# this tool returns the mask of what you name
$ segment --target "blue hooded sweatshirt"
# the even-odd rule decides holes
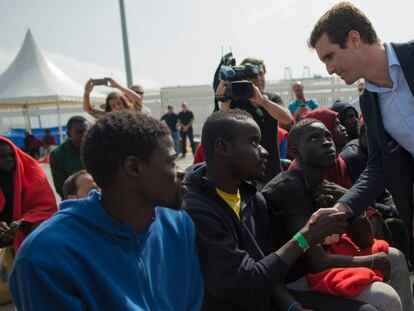
[[[57,310],[61,311],[68,310],[200,310],[203,297],[203,283],[195,246],[195,229],[191,218],[184,212],[156,206],[154,220],[138,233],[127,223],[121,224],[113,219],[100,204],[100,194],[93,190],[87,199],[66,201],[61,204],[61,210],[37,228],[24,242],[16,256],[10,280],[10,289],[18,310]]]

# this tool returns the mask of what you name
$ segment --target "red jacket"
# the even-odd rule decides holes
[[[45,174],[38,162],[30,156],[18,148],[9,140],[0,136],[0,140],[7,142],[13,150],[15,158],[15,169],[13,175],[13,221],[20,220],[35,223],[43,221],[47,219],[57,211],[57,206],[55,196],[49,184]],[[25,237],[23,230],[18,230],[15,236],[14,241],[15,252],[17,250]],[[6,200],[3,192],[0,188],[0,213],[5,207]]]
[[[325,270],[318,273],[306,275],[310,290],[336,296],[349,297],[353,297],[358,295],[364,290],[366,286],[376,281],[383,281],[383,276],[380,271],[362,267],[354,267],[350,268],[334,268]],[[356,246],[346,234],[344,234],[339,242],[328,247],[328,253],[333,254],[337,254],[349,256],[364,256],[382,252],[388,252],[388,242],[381,240],[375,240],[371,247],[361,250]]]
[[[195,154],[194,155],[193,164],[195,164],[200,163],[205,161],[204,152],[201,144],[198,144],[196,148]]]

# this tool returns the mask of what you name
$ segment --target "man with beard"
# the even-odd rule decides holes
[[[161,206],[173,207],[180,203],[176,202],[179,185],[176,174],[174,146],[169,129],[161,122],[137,112],[126,111],[109,113],[99,119],[86,134],[82,147],[82,159],[86,168],[101,189],[101,194],[93,190],[86,199],[69,200],[62,203],[60,212],[39,227],[25,242],[17,255],[9,286],[18,310],[139,310],[200,310],[202,298],[202,280],[195,245],[195,234],[194,225],[187,213]]]

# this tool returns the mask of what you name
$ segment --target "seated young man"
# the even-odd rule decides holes
[[[307,119],[309,118],[316,119],[322,122],[325,126],[331,133],[333,142],[334,142],[337,151],[342,150],[343,146],[345,146],[348,138],[346,129],[341,125],[338,117],[338,113],[326,108],[318,108],[311,111],[305,112],[302,116],[303,119]],[[325,178],[329,181],[334,182],[347,189],[352,186],[352,182],[349,176],[345,162],[337,153],[336,160],[333,165],[326,170],[326,174]],[[290,165],[289,169],[296,167],[296,159]]]
[[[400,219],[394,218],[397,214],[392,198],[389,196],[387,200],[383,200],[389,204],[374,204],[366,210],[369,218],[376,238],[384,239],[400,250],[406,255],[408,254],[408,234]],[[320,193],[332,191],[330,188],[340,189],[337,185],[347,188],[336,192],[341,194],[338,198],[348,189],[352,186],[366,165],[367,157],[364,165],[359,164],[360,160],[354,161],[347,161],[342,157],[343,152],[340,154],[337,153],[335,164],[326,171],[325,179],[336,184],[334,187],[326,183],[320,188]],[[340,123],[337,112],[324,108],[319,108],[312,111],[306,112],[302,117],[316,119],[322,122],[331,133],[333,142],[337,151],[343,149],[343,145],[347,140],[347,131]],[[356,178],[354,170],[355,165],[361,169]],[[383,220],[389,218],[388,222],[390,226],[386,225]],[[399,237],[396,239],[392,238],[393,234]]]
[[[93,190],[99,191],[99,188],[95,182],[92,176],[85,170],[81,170],[74,173],[67,179],[63,185],[62,190],[64,200],[71,199],[78,199],[87,197],[89,193]]]
[[[277,244],[281,245],[290,239],[291,235],[303,226],[312,213],[317,210],[315,198],[317,190],[323,183],[327,169],[335,163],[336,152],[331,133],[320,121],[313,119],[305,119],[295,124],[289,135],[290,145],[297,164],[296,168],[281,173],[266,185],[263,192],[269,207],[271,224]],[[390,274],[390,285],[380,282],[374,282],[366,286],[360,294],[348,298],[371,304],[379,310],[413,310],[412,296],[405,259],[401,252],[393,248],[389,248],[388,254],[382,253],[363,256],[351,256],[328,254],[322,246],[317,245],[311,247],[298,264],[294,266],[288,278],[288,288],[298,290],[308,291],[309,287],[305,276],[309,273],[317,273],[331,268],[364,267],[381,271],[385,278]]]
[[[176,178],[174,145],[168,127],[159,121],[136,112],[126,111],[106,114],[95,123],[87,133],[82,145],[83,163],[101,189],[101,193],[94,191],[85,199],[64,201],[61,205],[61,210],[41,226],[26,239],[16,257],[10,281],[11,291],[18,310],[200,310],[203,294],[203,284],[196,251],[194,224],[185,212],[163,207],[177,205],[179,185]]]
[[[287,290],[285,294],[274,296],[277,283],[283,281],[290,267],[303,253],[307,244],[314,245],[333,232],[341,231],[346,224],[345,214],[337,214],[331,219],[320,219],[312,227],[304,223],[277,251],[273,248],[267,208],[263,196],[247,181],[259,179],[264,175],[267,152],[260,144],[260,129],[249,113],[238,109],[213,113],[205,122],[202,131],[202,143],[205,154],[205,163],[192,167],[188,170],[187,183],[188,190],[184,196],[184,207],[195,222],[197,234],[197,247],[204,279],[204,301],[202,310],[242,310],[269,311],[273,309],[280,310],[303,310],[301,306],[292,298]],[[344,300],[339,303],[344,306],[344,310],[362,310],[360,303]],[[320,294],[319,310],[333,310],[325,307],[324,302],[328,305],[332,297]],[[283,291],[283,286],[278,286],[278,290]],[[300,300],[306,308],[306,301]]]
[[[17,251],[24,238],[37,226],[43,221],[47,219],[57,211],[56,200],[53,192],[48,182],[46,175],[37,161],[14,145],[10,140],[0,136],[0,247],[14,245],[14,251]]]

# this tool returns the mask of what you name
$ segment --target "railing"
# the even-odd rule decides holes
[[[181,102],[186,101],[189,109],[195,114],[194,127],[194,131],[195,135],[200,135],[202,126],[206,118],[212,113],[214,106],[214,93],[211,85],[200,85],[196,86],[187,86],[167,87],[159,89],[146,90],[144,100],[144,104],[150,108],[154,117],[159,119],[166,111],[168,105],[173,106],[176,113],[180,112]],[[329,107],[335,100],[340,99],[349,102],[357,98],[358,94],[355,86],[351,86],[345,85],[338,77],[328,77],[330,78],[310,79],[302,79],[306,98],[311,98],[315,100],[323,107]],[[34,128],[58,126],[58,109],[57,108],[34,108],[29,110],[30,125]],[[21,109],[14,109],[10,110],[3,110],[0,115],[0,133],[3,133],[12,128],[24,128],[25,126],[23,114]],[[285,104],[288,104],[294,97],[292,86],[296,79],[267,82],[266,91],[278,93],[282,98]],[[79,114],[84,116],[93,121],[89,115],[83,112],[82,105],[63,106],[60,107],[62,124],[65,125],[68,119],[75,114]]]

